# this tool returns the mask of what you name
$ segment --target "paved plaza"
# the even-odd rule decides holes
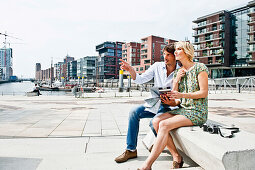
[[[121,164],[115,163],[114,158],[124,151],[127,129],[129,111],[133,107],[143,103],[144,99],[148,97],[149,93],[142,96],[130,97],[118,97],[104,96],[102,97],[92,96],[84,98],[76,98],[72,96],[40,96],[36,97],[16,96],[0,96],[0,169],[13,170],[19,169],[34,170],[61,170],[65,169],[80,170],[107,169],[126,169],[135,170],[139,167],[149,154],[143,145],[141,140],[150,129],[148,126],[150,119],[141,119],[140,129],[138,145],[138,158]],[[209,119],[229,125],[233,124],[243,130],[255,133],[255,95],[251,93],[231,93],[227,94],[209,94]],[[170,169],[172,159],[168,151],[164,151],[153,165],[153,169]],[[185,164],[186,169],[200,169],[195,163],[190,160],[186,159]]]

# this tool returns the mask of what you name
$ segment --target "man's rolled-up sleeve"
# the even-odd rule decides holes
[[[148,70],[145,71],[145,72],[140,75],[137,73],[136,74],[136,79],[133,81],[138,84],[142,84],[147,82],[153,79],[156,67],[156,63],[152,65],[151,65]]]

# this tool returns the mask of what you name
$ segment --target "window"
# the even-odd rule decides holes
[[[144,64],[149,64],[151,61],[152,60],[144,60]]]
[[[142,67],[140,67],[140,71],[143,71],[145,69]]]
[[[145,70],[149,69],[150,65],[145,65]]]
[[[107,49],[107,52],[114,53],[114,50],[112,49]]]

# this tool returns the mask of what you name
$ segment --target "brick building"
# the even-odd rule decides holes
[[[254,29],[255,23],[255,2],[251,0],[246,6],[242,6],[238,8],[228,11],[224,10],[200,17],[193,21],[196,25],[193,29],[194,31],[193,37],[194,37],[195,52],[195,56],[194,60],[204,63],[207,65],[210,71],[210,76],[213,78],[241,76],[246,76],[255,75],[254,67],[255,61],[255,41],[254,37],[255,33]]]
[[[156,62],[162,61],[164,60],[162,51],[165,45],[176,42],[175,40],[167,39],[164,38],[151,35],[151,36],[146,37],[141,39],[141,43],[134,42],[126,43],[122,45],[122,51],[123,55],[122,56],[123,60],[127,61],[135,70],[136,72],[141,74],[142,73],[146,71],[152,64]],[[124,72],[124,74],[128,74],[128,72]]]

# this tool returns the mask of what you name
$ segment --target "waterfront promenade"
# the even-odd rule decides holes
[[[145,119],[141,120],[140,132],[138,144],[138,158],[121,164],[115,163],[114,158],[124,151],[127,128],[129,110],[138,104],[142,104],[144,99],[150,96],[149,93],[143,93],[143,96],[129,97],[111,97],[107,96],[99,98],[91,96],[88,98],[75,98],[72,96],[38,96],[34,97],[18,96],[0,96],[0,169],[15,170],[19,169],[32,170],[64,170],[62,169],[75,170],[114,169],[126,169],[135,170],[139,167],[149,154],[141,142],[143,137],[149,130],[149,119]],[[234,124],[242,130],[245,130],[255,134],[255,97],[254,93],[231,93],[227,94],[209,94],[209,118],[216,121],[229,125]],[[168,170],[171,166],[171,157],[167,151],[163,152],[153,166],[153,169]],[[187,170],[192,169],[202,169],[185,158],[185,166]],[[94,96],[99,96],[95,92]]]

